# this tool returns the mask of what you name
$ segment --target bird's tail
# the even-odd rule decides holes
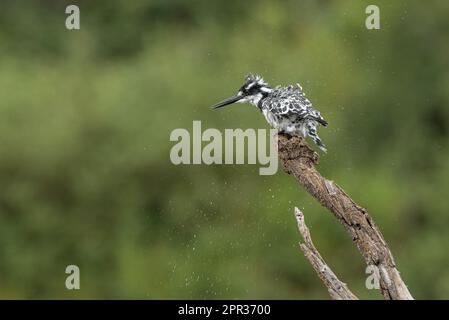
[[[308,129],[308,135],[312,138],[315,143],[322,151],[326,153],[327,151],[326,145],[324,144],[318,135],[315,126],[309,126]]]
[[[327,150],[326,146],[318,136],[314,136],[316,137],[312,137],[312,138],[319,148],[325,153],[327,152]]]

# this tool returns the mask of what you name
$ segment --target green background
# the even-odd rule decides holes
[[[177,127],[191,129],[193,120],[201,120],[204,128],[269,128],[261,114],[253,107],[244,104],[213,112],[208,106],[236,92],[248,72],[260,74],[273,85],[301,82],[307,96],[331,124],[318,130],[329,151],[320,158],[320,173],[340,184],[376,221],[391,248],[404,281],[415,298],[449,298],[449,147],[449,1],[199,1],[115,1],[24,1],[2,0],[0,17],[0,298],[78,298],[329,299],[326,290],[298,248],[299,236],[293,214],[294,205],[303,209],[316,246],[333,270],[360,298],[382,298],[378,291],[365,289],[365,263],[341,225],[290,177],[280,170],[275,176],[259,176],[258,165],[173,165],[170,161],[170,132]],[[81,30],[71,32],[65,28],[65,6],[76,3],[81,9]],[[81,290],[70,291],[65,288],[65,267],[76,263],[81,271]],[[366,6],[373,3],[380,7],[381,30],[365,29]]]

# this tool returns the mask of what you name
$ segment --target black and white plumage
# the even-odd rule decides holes
[[[258,107],[265,117],[267,121],[271,126],[279,131],[295,136],[310,136],[320,149],[326,152],[326,148],[324,144],[317,134],[317,127],[320,125],[327,126],[328,124],[316,109],[314,109],[310,101],[306,98],[301,86],[299,84],[282,87],[280,86],[273,88],[267,83],[260,76],[248,75],[243,86],[239,90],[237,94],[214,105],[213,108],[219,108],[236,102],[241,103],[249,103]]]

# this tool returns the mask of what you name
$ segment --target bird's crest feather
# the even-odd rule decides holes
[[[245,79],[247,83],[254,82],[259,84],[260,85],[268,85],[260,75],[258,75],[248,74],[245,78]]]

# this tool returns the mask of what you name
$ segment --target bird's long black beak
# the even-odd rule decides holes
[[[243,98],[243,96],[239,95],[237,95],[226,99],[222,101],[217,103],[211,107],[211,108],[215,109],[227,106],[228,105],[232,104]]]

